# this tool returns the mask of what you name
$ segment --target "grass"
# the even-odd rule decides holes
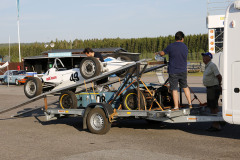
[[[188,76],[201,76],[202,77],[203,76],[203,72],[197,72],[195,73],[188,73]]]

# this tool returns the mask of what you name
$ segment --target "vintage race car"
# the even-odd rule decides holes
[[[81,81],[92,78],[101,74],[102,73],[111,71],[131,63],[131,59],[125,56],[121,56],[118,58],[109,57],[104,60],[107,62],[101,62],[97,59],[93,57],[87,57],[83,59],[80,63],[79,68],[65,69],[64,65],[60,59],[58,58],[55,59],[53,67],[48,70],[41,78],[35,77],[31,77],[27,78],[27,80],[24,86],[24,91],[25,95],[29,98],[32,98],[41,94],[44,92],[60,88],[64,86],[75,84],[76,82]],[[126,75],[129,70],[127,71],[122,71],[121,73],[117,73],[117,76],[122,77]],[[73,89],[74,92],[77,89]]]
[[[0,80],[2,84],[7,84],[9,81],[9,84],[14,84],[19,85],[19,80],[23,79],[27,75],[26,71],[22,70],[9,70],[5,72],[4,75],[0,75]]]

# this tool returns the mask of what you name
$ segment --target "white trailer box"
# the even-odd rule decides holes
[[[224,44],[223,61],[224,65],[223,74],[223,116],[224,120],[230,123],[239,124],[240,124],[240,48],[239,44],[240,32],[240,1],[236,1],[230,5],[226,12],[224,31]]]

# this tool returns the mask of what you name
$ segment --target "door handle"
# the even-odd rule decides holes
[[[234,88],[234,92],[236,93],[239,93],[240,91],[240,89],[238,88]]]

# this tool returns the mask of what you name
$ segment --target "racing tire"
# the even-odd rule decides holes
[[[101,71],[101,65],[99,60],[93,57],[87,57],[83,59],[80,63],[80,72],[83,78],[85,79],[89,79],[95,77],[99,75]]]
[[[24,85],[24,91],[25,95],[29,98],[32,98],[37,96],[41,94],[42,94],[43,90],[42,83],[40,79],[35,77],[29,77]]]
[[[137,110],[138,108],[138,99],[137,90],[135,89],[131,89],[129,90],[124,94],[123,99],[123,109],[128,110]],[[145,109],[146,103],[146,99],[142,92],[140,90],[140,109],[143,110]]]
[[[62,109],[76,109],[77,107],[77,98],[74,92],[70,91],[63,91],[60,96],[59,99],[59,104]]]
[[[108,120],[108,118],[107,118],[105,113],[102,108],[96,107],[98,108],[94,108],[90,110],[87,116],[87,125],[88,129],[91,133],[98,134],[106,134],[110,129],[111,128],[111,124]]]
[[[16,86],[20,86],[21,84],[18,80],[17,78],[15,81]]]
[[[130,68],[117,73],[116,74],[118,77],[123,78],[129,73],[132,73],[134,71],[134,67],[132,67]],[[121,56],[116,56],[115,58],[120,60],[123,61],[128,62],[132,61],[132,59],[126,56],[125,56],[119,55]]]

